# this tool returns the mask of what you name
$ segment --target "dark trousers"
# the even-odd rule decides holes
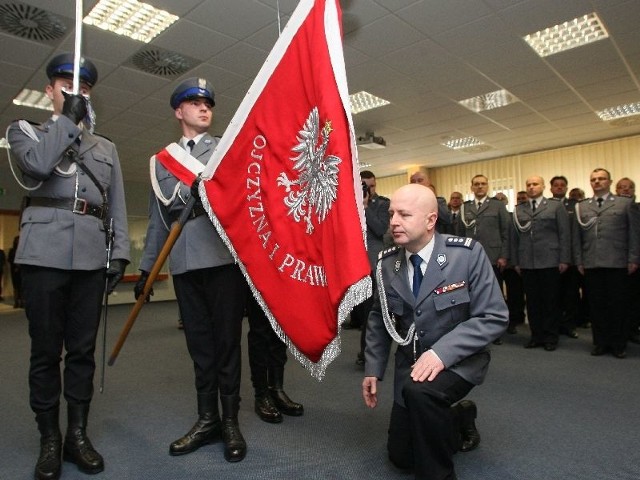
[[[216,394],[238,396],[240,387],[241,367],[241,342],[242,324],[247,292],[247,285],[239,267],[233,264],[196,270],[174,276],[173,280],[180,313],[183,323],[187,346],[194,365],[196,391],[200,394]]]
[[[417,480],[452,480],[456,478],[454,469],[453,456],[459,446],[457,435],[458,425],[451,411],[451,405],[464,398],[474,386],[452,371],[444,370],[431,382],[414,382],[409,379],[403,388],[404,407],[395,402],[392,409],[387,446],[390,460],[397,466],[404,469],[413,469]]]
[[[251,373],[251,378],[253,386],[257,394],[261,394],[265,392],[268,387],[268,373],[270,369],[277,369],[282,370],[287,360],[286,345],[278,336],[273,329],[263,310],[258,304],[253,295],[249,294],[247,309],[249,326],[248,341],[248,354]]]
[[[527,299],[527,315],[531,331],[531,340],[538,343],[549,343],[556,344],[558,340],[558,334],[561,315],[558,298],[560,278],[558,267],[542,269],[522,269],[524,291]]]
[[[561,309],[563,314],[560,325],[560,329],[565,333],[576,328],[583,321],[580,309],[581,298],[580,293],[581,276],[576,266],[571,265],[560,277],[559,292],[559,300]]]
[[[590,315],[594,345],[606,348],[612,348],[621,350],[625,348],[628,334],[629,282],[629,278],[626,267],[622,269],[608,268],[595,268],[593,269],[585,269],[585,282],[586,290],[589,296],[588,301],[590,308]]]
[[[514,268],[507,268],[501,273],[505,284],[506,292],[506,301],[509,312],[509,326],[512,327],[524,323],[525,317],[525,296],[522,278]]]
[[[65,270],[21,265],[22,291],[31,340],[31,349],[29,379],[31,408],[36,413],[46,412],[59,406],[62,384],[64,380],[64,397],[69,404],[89,404],[92,398],[95,367],[94,354],[105,282],[104,270],[87,271]],[[66,350],[63,379],[60,370],[60,365],[63,346]]]

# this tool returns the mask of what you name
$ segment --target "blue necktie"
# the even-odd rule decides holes
[[[413,254],[410,256],[410,260],[413,265],[414,269],[413,278],[413,295],[417,298],[420,288],[421,283],[423,278],[422,270],[420,266],[422,262],[422,258],[417,254]]]

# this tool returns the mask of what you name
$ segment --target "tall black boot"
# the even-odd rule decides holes
[[[72,405],[68,404],[68,427],[64,442],[63,456],[64,460],[76,464],[79,470],[88,474],[95,474],[104,470],[104,462],[102,456],[95,450],[86,434],[87,421],[89,410],[89,404]]]
[[[170,448],[170,455],[181,455],[193,452],[205,444],[213,443],[220,440],[222,432],[222,424],[219,416],[217,393],[210,394],[198,394],[198,419],[189,432],[177,440],[171,443]]]
[[[270,367],[268,372],[269,390],[270,393],[275,405],[281,413],[291,416],[301,416],[304,412],[304,408],[302,404],[292,401],[284,391],[283,388],[283,384],[284,366],[280,367]]]
[[[222,433],[223,441],[225,445],[224,454],[225,459],[229,462],[238,462],[244,459],[246,455],[247,446],[240,430],[237,417],[239,408],[240,397],[236,395],[221,395],[222,415]]]
[[[37,414],[36,419],[39,431],[41,435],[40,442],[40,453],[35,468],[35,480],[55,480],[59,479],[61,471],[62,436],[59,427],[59,409],[56,408],[49,411]]]
[[[261,420],[270,423],[281,423],[283,419],[282,414],[276,406],[268,388],[255,388],[255,411]]]

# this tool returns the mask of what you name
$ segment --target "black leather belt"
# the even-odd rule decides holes
[[[190,213],[188,219],[192,219],[205,214],[206,212],[203,206],[198,204],[195,204]]]
[[[60,199],[44,197],[29,197],[28,206],[35,206],[56,208],[68,210],[81,215],[90,215],[102,220],[106,219],[107,209],[104,205],[94,205],[90,204],[84,199],[79,198],[71,199]]]

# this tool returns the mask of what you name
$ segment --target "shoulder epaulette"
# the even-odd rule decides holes
[[[464,247],[472,250],[476,242],[477,241],[471,238],[465,237],[449,236],[451,237],[446,238],[445,243],[447,246],[456,247]]]
[[[391,201],[390,200],[389,198],[384,196],[378,195],[378,199],[387,201]]]
[[[558,201],[558,202],[563,200],[565,199],[555,198],[557,197],[552,197],[547,199],[553,201]]]
[[[380,251],[378,255],[378,260],[380,260],[385,257],[393,254],[399,251],[401,247],[395,246],[392,247],[381,251]]]
[[[94,135],[105,139],[112,143],[114,142],[108,137],[100,133],[96,132],[94,132]]]

